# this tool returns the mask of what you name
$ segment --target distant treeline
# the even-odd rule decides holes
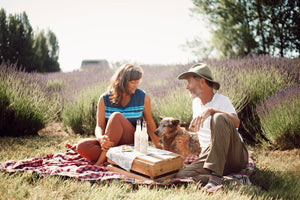
[[[57,39],[54,33],[50,30],[45,32],[44,30],[34,33],[29,21],[28,17],[25,12],[18,14],[11,14],[7,15],[5,10],[2,8],[0,11],[0,63],[7,63],[16,64],[17,67],[22,69],[28,72],[36,71],[37,72],[53,72],[60,71],[60,67],[58,62],[59,52],[59,47]]]

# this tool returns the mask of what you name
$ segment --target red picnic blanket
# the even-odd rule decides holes
[[[56,175],[60,176],[76,178],[80,180],[100,181],[113,180],[123,181],[128,183],[141,184],[170,185],[176,183],[184,183],[189,182],[198,183],[199,180],[192,178],[173,178],[158,182],[150,180],[141,180],[129,178],[121,174],[114,172],[108,171],[107,168],[108,163],[105,163],[99,166],[90,165],[88,161],[75,152],[73,148],[70,148],[64,153],[49,154],[41,158],[32,158],[23,160],[15,161],[13,160],[0,163],[0,170],[3,171],[12,173],[15,172],[34,172],[40,175]],[[250,157],[248,167],[235,175],[241,176],[242,178],[246,176],[249,177],[253,171],[254,164],[252,159]],[[184,163],[188,164],[197,159],[197,156],[192,156],[184,159]]]

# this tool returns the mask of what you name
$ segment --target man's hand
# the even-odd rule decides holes
[[[109,137],[106,135],[102,135],[102,136],[98,138],[98,140],[100,144],[102,149],[107,151],[108,149],[115,145],[114,142],[110,141]]]
[[[214,114],[214,109],[212,108],[206,108],[202,113],[202,114],[194,118],[191,122],[189,128],[190,129],[196,132],[200,130],[200,128],[203,128],[203,124],[206,119],[210,116]]]

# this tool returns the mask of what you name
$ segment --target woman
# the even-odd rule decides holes
[[[147,131],[152,141],[157,148],[160,148],[159,139],[154,133],[156,126],[152,117],[150,99],[148,95],[143,91],[137,88],[143,74],[143,71],[141,67],[129,64],[123,64],[112,78],[111,84],[108,91],[101,95],[98,102],[97,115],[97,123],[95,133],[96,138],[92,138],[81,140],[77,145],[76,149],[78,153],[96,165],[99,165],[105,162],[107,150],[111,147],[126,144],[134,144],[134,134],[137,120],[144,118],[147,123]]]

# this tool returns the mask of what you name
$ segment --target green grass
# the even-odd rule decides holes
[[[202,190],[197,188],[195,184],[165,186],[155,186],[135,185],[115,181],[101,182],[78,181],[77,179],[54,176],[49,176],[41,177],[34,173],[8,173],[0,172],[0,191],[1,199],[103,199],[205,199],[300,199],[300,185],[299,181],[300,175],[300,150],[282,151],[272,151],[256,148],[251,148],[256,168],[254,174],[250,177],[253,185],[249,186],[225,185],[223,189],[211,195],[207,194]],[[9,137],[4,137],[0,138],[0,161],[17,160],[35,157],[42,157],[48,154],[65,152],[65,143],[77,143],[83,136],[68,136],[67,137],[57,136],[52,137],[48,136],[37,136],[13,138]]]

